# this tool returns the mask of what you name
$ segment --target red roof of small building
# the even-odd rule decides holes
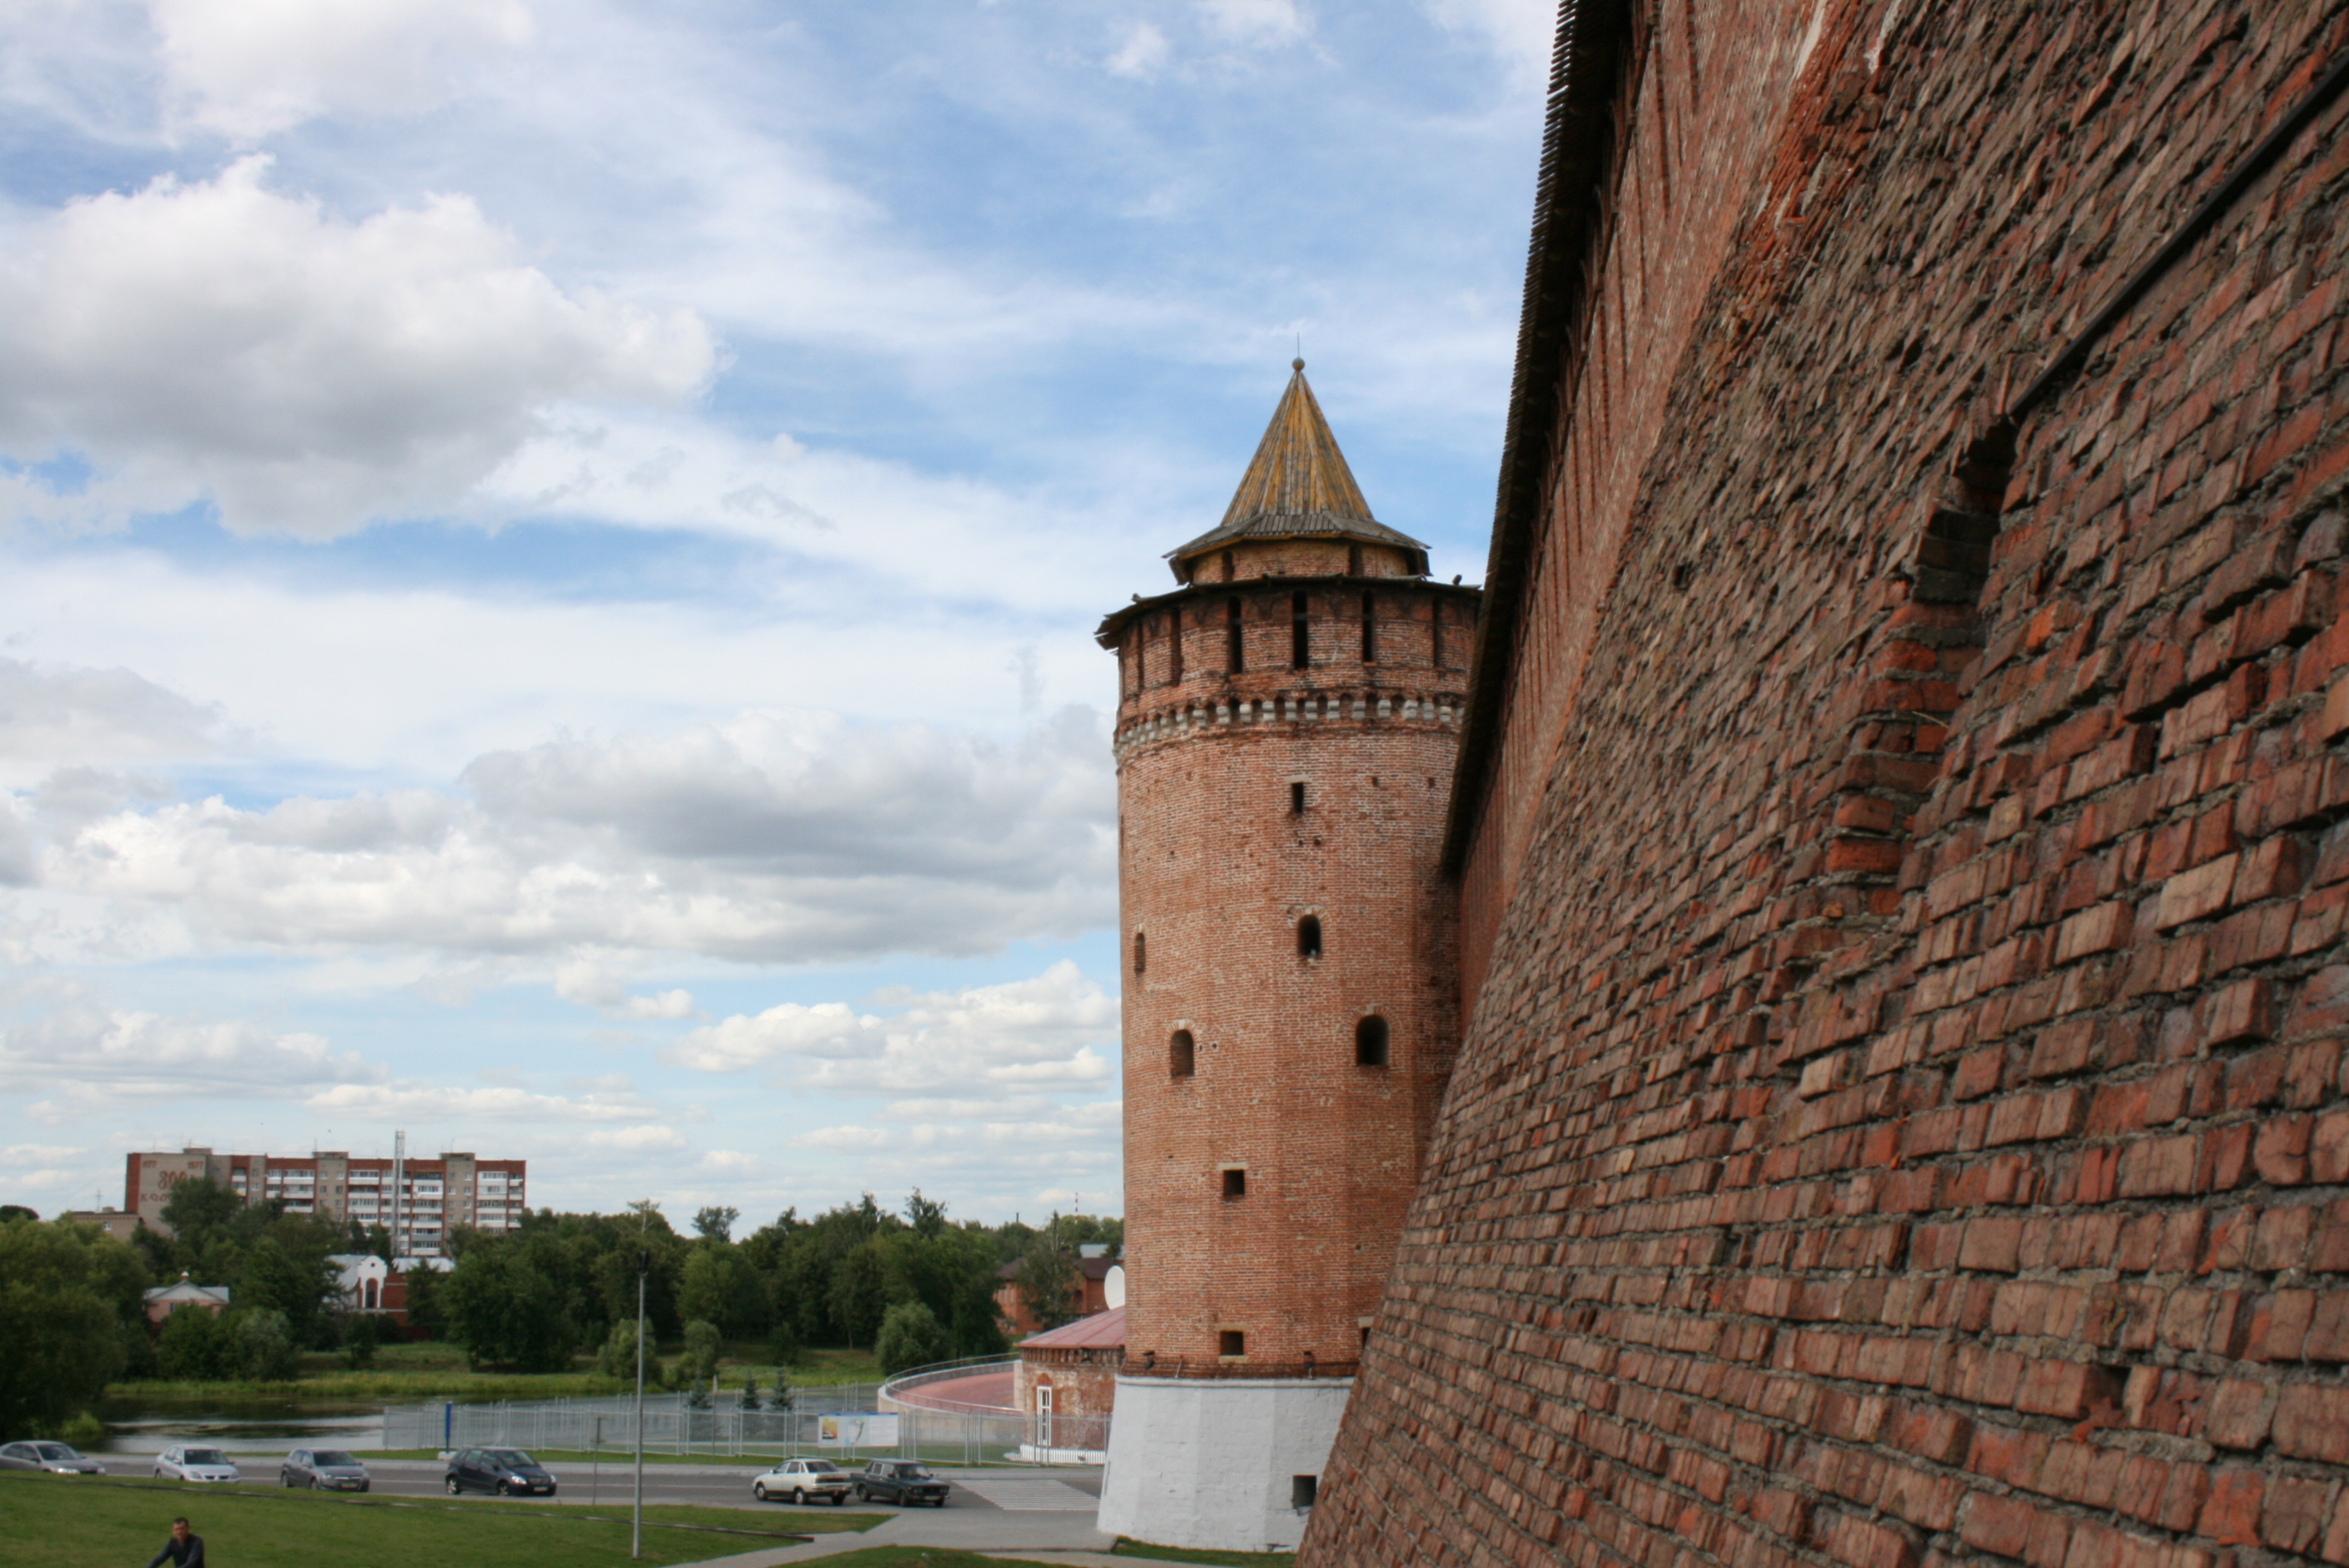
[[[1019,1342],[1019,1348],[1115,1348],[1124,1345],[1125,1307],[1120,1306],[1081,1318],[1054,1329],[1045,1331]]]

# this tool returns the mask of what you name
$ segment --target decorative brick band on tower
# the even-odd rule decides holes
[[[1583,2],[1567,8],[1492,564],[1447,848],[1460,876],[1468,1026],[1373,1336],[1299,1561],[1308,1568],[1573,1563],[1902,1568],[2257,1568],[2349,1559],[2349,5],[1917,5]]]
[[[1458,1003],[1453,907],[1436,871],[1475,615],[1476,591],[1427,583],[1423,547],[1371,519],[1299,366],[1223,525],[1172,554],[1181,588],[1109,616],[1100,640],[1120,655],[1121,899],[1123,927],[1127,1330],[1103,1527],[1170,1545],[1293,1545],[1303,1524],[1295,1488],[1319,1467],[1390,1264],[1456,1046]]]

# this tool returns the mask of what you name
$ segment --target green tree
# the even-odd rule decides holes
[[[1078,1310],[1081,1278],[1073,1253],[1061,1246],[1049,1230],[1033,1242],[1020,1262],[1014,1280],[1021,1300],[1030,1315],[1047,1330],[1074,1320],[1080,1314]]]
[[[851,1349],[860,1341],[871,1344],[889,1304],[889,1273],[885,1252],[876,1235],[853,1248],[833,1270],[826,1300],[833,1320],[843,1333]]]
[[[705,1241],[723,1243],[730,1241],[732,1226],[740,1220],[740,1210],[730,1206],[709,1206],[698,1210],[693,1222],[696,1233]]]
[[[0,1429],[57,1429],[91,1407],[126,1359],[119,1326],[139,1313],[145,1274],[129,1248],[89,1226],[16,1219],[0,1222]]]
[[[347,1367],[355,1370],[372,1367],[379,1346],[379,1332],[375,1314],[362,1312],[351,1315],[342,1330],[342,1354]]]
[[[419,1260],[405,1273],[407,1322],[411,1330],[419,1332],[429,1338],[440,1337],[446,1333],[448,1321],[444,1299],[448,1274]]]
[[[0,1225],[16,1220],[37,1221],[39,1216],[36,1211],[24,1205],[13,1203],[0,1204]]]
[[[717,1326],[701,1319],[687,1323],[684,1333],[684,1352],[678,1364],[678,1375],[689,1387],[707,1387],[716,1375],[721,1348],[721,1337]]]
[[[614,1324],[597,1353],[597,1369],[603,1377],[632,1382],[636,1375],[636,1325],[632,1317]],[[657,1381],[657,1367],[648,1366],[648,1376]]]
[[[803,1354],[798,1338],[789,1321],[778,1321],[771,1332],[768,1342],[769,1357],[779,1368],[798,1366]]]
[[[209,1243],[230,1227],[244,1207],[243,1200],[231,1189],[204,1178],[180,1181],[161,1211],[161,1218],[180,1245],[199,1255]]]
[[[678,1298],[678,1311],[688,1318],[716,1323],[729,1338],[753,1338],[768,1323],[770,1312],[766,1284],[741,1249],[721,1241],[708,1241],[694,1248],[685,1261]]]
[[[918,1300],[907,1300],[890,1306],[884,1319],[875,1344],[876,1357],[884,1376],[892,1376],[905,1369],[947,1359],[950,1342],[947,1332],[926,1305]]]
[[[316,1336],[325,1299],[333,1286],[332,1267],[324,1261],[326,1253],[294,1255],[275,1234],[259,1237],[248,1253],[243,1272],[233,1297],[240,1308],[247,1306],[281,1315],[295,1345],[308,1345]]]
[[[935,1237],[945,1231],[947,1223],[947,1206],[942,1202],[926,1199],[916,1187],[909,1197],[906,1207],[906,1220],[913,1233],[926,1238]]]
[[[186,1381],[222,1380],[234,1376],[232,1334],[214,1313],[194,1304],[183,1304],[174,1309],[162,1326],[157,1344],[158,1367],[162,1377]]]
[[[465,1348],[470,1365],[498,1364],[530,1371],[558,1371],[568,1367],[573,1334],[556,1285],[523,1253],[523,1245],[512,1237],[478,1239],[450,1275],[444,1290],[450,1338]]]
[[[298,1377],[300,1355],[285,1314],[271,1309],[240,1309],[222,1321],[227,1325],[235,1376],[255,1382],[291,1382]]]

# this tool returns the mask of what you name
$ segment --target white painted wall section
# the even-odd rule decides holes
[[[1290,1550],[1299,1543],[1309,1513],[1291,1505],[1294,1477],[1322,1475],[1353,1383],[1350,1378],[1186,1381],[1175,1378],[1119,1377],[1098,1528],[1154,1544],[1234,1551]]]

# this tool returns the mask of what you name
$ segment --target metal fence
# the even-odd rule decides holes
[[[648,1453],[721,1459],[772,1459],[797,1453],[831,1455],[850,1468],[874,1457],[897,1457],[953,1465],[1096,1463],[1108,1446],[1108,1418],[1061,1418],[1040,1431],[1034,1419],[1014,1413],[989,1414],[905,1408],[896,1415],[897,1442],[885,1447],[827,1446],[821,1438],[823,1416],[876,1409],[875,1385],[793,1389],[792,1410],[741,1409],[738,1394],[725,1392],[697,1409],[682,1393],[647,1397],[643,1416],[644,1446]],[[382,1445],[386,1449],[423,1449],[442,1451],[478,1445],[613,1456],[633,1452],[637,1439],[633,1396],[603,1398],[470,1404],[448,1402],[394,1407],[384,1411]]]

